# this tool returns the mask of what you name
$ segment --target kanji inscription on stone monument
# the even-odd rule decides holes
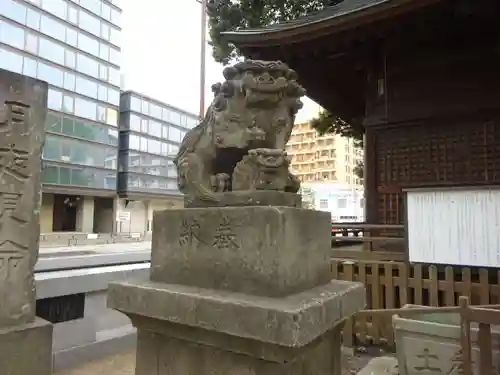
[[[231,226],[231,222],[229,218],[225,216],[222,216],[220,225],[217,228],[214,236],[213,245],[214,246],[220,249],[235,249],[240,248],[236,240],[236,235],[233,230]]]
[[[0,281],[4,282],[9,280],[15,273],[20,263],[23,259],[23,255],[19,252],[14,251],[8,252],[10,251],[3,251],[0,255]]]
[[[0,255],[3,255],[4,250],[9,253],[12,251],[26,251],[28,248],[27,244],[22,241],[24,226],[26,223],[22,216],[16,214],[17,205],[22,195],[20,193],[4,192],[0,191]]]
[[[436,372],[441,373],[441,371],[440,367],[436,367],[431,364],[431,361],[439,362],[439,357],[436,355],[430,352],[429,348],[424,348],[421,354],[416,355],[416,357],[420,359],[422,363],[422,364],[414,367],[415,371],[420,372],[432,372],[430,373]]]
[[[199,222],[195,219],[190,220],[188,219],[182,219],[182,225],[181,232],[179,238],[179,245],[184,246],[192,245],[194,241],[201,242],[198,234],[200,227]]]
[[[41,166],[41,158],[45,135],[44,125],[46,120],[48,87],[47,83],[0,69],[0,369],[0,373],[50,375],[52,370],[52,325],[35,315],[36,294],[34,275],[34,267],[37,262],[40,234]]]
[[[0,296],[10,296],[0,307],[0,325],[5,325],[32,321],[34,317],[33,269],[38,254],[40,189],[41,155],[44,138],[44,126],[46,111],[47,89],[41,82],[35,81],[28,83],[23,78],[13,77],[10,85],[0,81],[0,278],[3,282],[0,286]],[[2,77],[6,77],[8,73],[1,71]]]
[[[0,147],[0,179],[5,175],[7,175],[20,181],[20,182],[24,182],[29,176],[27,164],[28,160],[29,152],[25,150],[16,148],[14,144],[10,144],[5,147]]]
[[[19,101],[14,101],[6,100],[4,104],[6,112],[5,119],[4,121],[0,121],[0,133],[11,132],[14,127],[22,134],[27,134],[28,130],[29,116],[29,111],[30,107],[29,105]]]

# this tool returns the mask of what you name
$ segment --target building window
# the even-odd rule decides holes
[[[67,28],[66,31],[66,43],[74,47],[76,47],[78,43],[78,34],[76,31],[69,28]]]
[[[346,208],[347,206],[347,200],[344,198],[339,198],[337,201],[337,207],[340,209]]]
[[[101,16],[107,20],[110,21],[111,19],[111,8],[107,5],[103,3],[102,2]]]
[[[62,19],[66,19],[67,9],[67,5],[64,1],[60,0],[44,0],[42,4],[42,8],[48,12]]]
[[[98,85],[98,100],[103,101],[107,101],[108,99],[108,92],[106,87],[102,85]]]
[[[94,60],[86,56],[79,53],[77,56],[77,66],[79,71],[83,73],[94,77],[98,77],[99,75],[99,64]]]
[[[68,9],[68,15],[67,20],[71,23],[75,24],[76,26],[78,23],[78,12],[74,7],[70,6]]]
[[[80,5],[83,7],[96,14],[99,15],[101,14],[101,6],[100,1],[90,0],[80,0]]]
[[[320,199],[319,202],[319,208],[322,209],[328,209],[328,199]]]
[[[78,48],[86,52],[96,56],[99,56],[99,42],[95,39],[87,36],[82,33],[79,33],[78,38]]]
[[[25,33],[23,29],[14,26],[0,20],[0,41],[15,48],[22,50],[24,46],[25,40]]]
[[[26,8],[22,5],[17,3],[17,2],[10,0],[2,0],[2,4],[3,2],[4,4],[2,7],[2,13],[9,18],[13,20],[22,24],[26,23],[25,22],[26,14]]]
[[[115,109],[109,108],[107,108],[106,111],[106,123],[112,126],[117,126],[118,124],[118,113]]]
[[[100,21],[94,16],[86,12],[81,10],[79,14],[79,26],[84,30],[88,31],[88,32],[98,36],[100,35]]]
[[[110,28],[110,36],[109,41],[113,44],[119,46],[120,44],[120,31],[114,28]]]
[[[70,68],[73,69],[77,68],[76,67],[76,54],[72,51],[66,50],[65,53],[65,65]]]
[[[141,112],[144,114],[149,115],[149,102],[147,102],[147,101],[143,99],[142,102],[141,108]]]
[[[70,73],[64,73],[64,88],[68,90],[73,91],[75,90],[75,87],[76,79],[74,75]]]
[[[24,74],[30,77],[36,78],[37,76],[37,62],[34,60],[28,58],[24,58],[23,70],[23,74]]]
[[[105,40],[109,41],[110,35],[110,28],[107,24],[103,23],[101,23],[101,38],[105,39]]]
[[[141,100],[138,98],[134,96],[131,96],[130,99],[130,106],[133,111],[141,113]]]
[[[27,51],[35,55],[37,54],[38,50],[38,38],[37,36],[30,33],[28,33],[26,37],[26,42],[25,46],[26,50]]]
[[[31,28],[35,30],[39,30],[40,26],[40,14],[37,12],[31,9],[27,9],[27,14],[26,25]]]
[[[66,37],[66,27],[61,23],[49,17],[42,15],[41,18],[41,23],[40,30],[43,34],[48,35],[56,39],[64,42]]]

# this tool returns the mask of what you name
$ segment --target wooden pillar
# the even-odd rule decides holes
[[[368,224],[378,224],[378,213],[377,211],[378,207],[377,176],[376,144],[374,132],[371,128],[367,128],[364,137],[364,185],[365,207],[365,219]],[[370,251],[372,248],[372,244],[366,241],[364,249]],[[376,234],[368,231],[367,235],[372,236]]]

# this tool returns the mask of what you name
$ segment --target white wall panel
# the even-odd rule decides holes
[[[410,262],[477,266],[500,267],[500,189],[484,189],[472,188],[467,190],[457,189],[416,190],[407,192],[408,249]]]

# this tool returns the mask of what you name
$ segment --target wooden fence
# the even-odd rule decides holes
[[[332,256],[335,258],[352,259],[375,260],[403,261],[405,256],[404,251],[404,246],[405,242],[404,235],[404,225],[398,225],[374,224],[360,223],[332,223]],[[338,248],[339,245],[347,245],[345,244],[359,245],[346,248]]]
[[[331,264],[334,279],[362,282],[366,287],[367,309],[396,309],[408,304],[431,306],[458,306],[460,296],[465,296],[475,305],[500,304],[500,271],[481,268],[460,267],[425,265],[410,265],[404,262],[394,262],[352,259],[332,259]],[[377,314],[372,315],[361,314],[347,321],[344,330],[344,345],[351,346],[357,343],[362,345],[371,344],[383,344],[394,345],[394,338],[390,316]]]
[[[478,323],[479,327],[477,342],[479,353],[479,363],[477,367],[479,370],[479,375],[492,375],[496,374],[495,367],[493,363],[493,351],[491,331],[491,325],[500,325],[500,305],[481,305],[471,306],[469,303],[469,298],[465,296],[460,296],[458,306],[428,307],[405,309],[382,309],[363,310],[357,314],[357,318],[365,318],[369,317],[387,320],[392,318],[396,314],[402,317],[409,317],[425,313],[426,315],[434,313],[459,313],[460,317],[460,335],[461,357],[462,369],[459,373],[465,375],[473,375],[473,364],[472,351],[473,343],[471,337],[471,323]]]
[[[493,349],[492,344],[491,325],[500,325],[500,316],[499,305],[493,306],[469,306],[469,300],[465,297],[460,297],[461,334],[461,340],[463,372],[464,375],[472,375],[473,371],[471,331],[471,322],[478,323],[479,327],[478,338],[477,342],[479,349],[479,375],[493,375],[496,371],[494,373],[493,358]]]

